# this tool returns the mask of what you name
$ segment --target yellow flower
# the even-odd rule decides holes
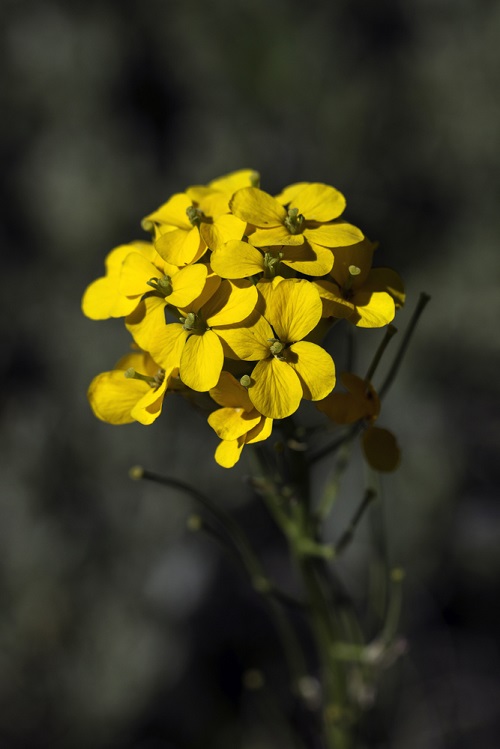
[[[124,261],[132,253],[140,256],[154,268],[155,272],[158,268],[158,262],[164,263],[157,254],[152,244],[147,242],[133,242],[126,245],[122,245],[112,250],[105,259],[106,274],[89,285],[84,293],[82,301],[82,310],[87,317],[97,320],[113,317],[121,317],[127,315],[133,311],[139,302],[144,290],[130,296],[123,294],[120,289],[120,278]]]
[[[155,237],[155,245],[158,252],[166,261],[180,267],[195,262],[206,252],[207,248],[214,249],[223,243],[233,239],[241,239],[245,229],[245,222],[230,214],[229,201],[236,189],[255,183],[259,174],[251,170],[241,170],[212,181],[208,186],[194,186],[187,189],[185,193],[178,193],[173,196],[163,205],[143,220],[142,225],[147,230],[153,230]]]
[[[136,300],[134,308],[145,293],[154,291],[167,300],[169,304],[175,307],[184,307],[189,304],[202,293],[208,274],[207,265],[200,263],[179,268],[164,261],[158,256],[159,263],[153,263],[142,254],[136,252],[128,254],[122,265],[119,280],[119,292],[128,298]]]
[[[222,371],[216,387],[210,390],[210,395],[222,408],[215,411],[208,417],[208,422],[222,441],[217,448],[215,454],[215,459],[218,464],[226,468],[233,467],[239,459],[244,445],[266,440],[270,436],[272,429],[272,419],[264,417],[255,409],[248,396],[247,390],[228,372]]]
[[[222,329],[218,332],[225,344],[226,355],[249,361],[259,361],[252,373],[248,392],[250,400],[258,411],[269,418],[284,418],[297,411],[302,397],[315,401],[324,398],[332,389],[335,383],[335,368],[331,356],[320,346],[301,340],[309,334],[321,319],[322,305],[317,291],[309,281],[276,277],[273,282],[259,285],[265,301],[264,316],[256,312],[246,326]]]
[[[180,323],[165,323],[166,301],[156,297],[150,297],[143,300],[137,309],[126,321],[127,327],[140,347],[148,351],[163,368],[179,368],[181,381],[195,391],[205,392],[217,384],[223,366],[224,352],[218,333],[226,327],[239,323],[252,313],[258,301],[258,293],[254,285],[247,281],[221,281],[216,277],[209,277],[210,288],[181,310]]]
[[[168,374],[155,363],[149,354],[141,351],[128,354],[117,363],[112,371],[101,373],[95,377],[89,387],[88,398],[94,414],[101,420],[116,425],[120,425],[137,421],[145,425],[151,424],[161,413],[164,396],[172,373]]]
[[[334,252],[334,265],[330,276],[318,280],[314,282],[323,302],[323,317],[345,318],[358,327],[371,328],[381,327],[391,322],[395,315],[396,306],[395,299],[400,306],[404,301],[403,283],[396,272],[388,268],[371,269],[373,255],[376,245],[366,239],[353,246],[336,248]]]
[[[230,203],[233,214],[254,227],[255,231],[248,231],[249,242],[257,247],[263,247],[283,245],[300,245],[307,241],[315,251],[316,246],[329,247],[345,246],[359,242],[363,237],[362,232],[355,227],[338,219],[345,207],[345,200],[342,194],[332,187],[319,183],[302,183],[286,189],[278,199],[255,187],[242,188],[236,192]]]
[[[380,400],[371,383],[352,373],[344,372],[341,376],[341,381],[347,391],[331,393],[323,400],[317,403],[318,409],[324,413],[334,422],[340,424],[352,424],[359,421],[364,421],[366,425],[363,432],[362,445],[365,458],[371,467],[378,471],[389,472],[395,470],[400,462],[400,450],[395,437],[389,430],[374,426],[380,412]]]
[[[221,277],[233,279],[249,277],[263,272],[266,278],[273,278],[279,274],[281,263],[298,272],[306,275],[319,276],[327,274],[332,268],[334,258],[331,250],[317,245],[313,246],[307,242],[296,246],[286,246],[268,247],[264,249],[257,248],[250,244],[239,240],[232,240],[222,245],[213,252],[211,258],[211,266]]]

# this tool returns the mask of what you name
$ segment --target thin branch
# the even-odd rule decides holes
[[[381,342],[370,365],[366,375],[365,376],[365,380],[371,382],[373,376],[390,341],[398,331],[396,327],[390,324],[386,329],[384,337]]]
[[[339,556],[347,547],[352,540],[357,527],[366,510],[371,503],[377,496],[375,490],[369,487],[365,492],[364,496],[360,504],[354,514],[349,525],[343,533],[335,546],[335,550],[336,556]]]
[[[431,297],[427,294],[422,292],[420,295],[419,300],[405,332],[402,340],[390,369],[382,385],[379,390],[379,395],[381,399],[385,396],[387,392],[392,385],[400,367],[404,357],[412,336],[420,317]]]

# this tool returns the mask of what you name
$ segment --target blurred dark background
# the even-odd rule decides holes
[[[279,703],[288,709],[280,649],[266,610],[242,575],[209,539],[185,531],[192,503],[178,493],[128,479],[128,468],[137,463],[182,479],[194,479],[244,522],[267,565],[288,584],[282,546],[273,527],[247,487],[248,458],[231,472],[217,467],[210,456],[218,441],[201,417],[173,395],[154,426],[110,427],[92,417],[85,391],[94,374],[109,369],[129,345],[121,322],[92,323],[79,312],[82,290],[102,272],[104,256],[113,246],[143,237],[139,220],[173,193],[241,167],[260,170],[263,188],[273,192],[294,181],[322,181],[340,188],[348,198],[348,218],[380,243],[376,264],[396,267],[406,280],[409,302],[397,325],[404,328],[421,290],[433,295],[399,377],[384,407],[383,425],[395,430],[405,455],[400,472],[383,480],[383,495],[370,522],[385,527],[389,560],[407,570],[402,627],[409,651],[384,677],[375,704],[368,712],[360,745],[400,749],[497,748],[500,742],[499,606],[500,510],[498,503],[500,266],[497,246],[500,227],[500,5],[492,0],[420,0],[392,2],[221,0],[82,2],[3,0],[1,11],[2,293],[0,299],[2,342],[0,553],[0,746],[4,749],[198,749],[278,749],[292,746],[279,717]],[[369,518],[346,556],[341,572],[348,586],[362,595],[372,554]],[[336,538],[362,490],[361,466],[356,464],[327,532]],[[258,694],[243,690],[242,675],[251,668],[263,669],[268,686]],[[366,350],[372,352],[381,334],[365,331]]]

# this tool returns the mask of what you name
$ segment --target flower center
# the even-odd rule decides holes
[[[192,205],[186,209],[186,212],[188,219],[193,226],[199,227],[201,222],[205,215],[201,210]]]
[[[264,277],[269,279],[273,279],[276,275],[279,268],[280,263],[283,257],[283,253],[274,251],[275,252],[266,251],[264,257]]]
[[[173,287],[171,282],[171,278],[167,275],[166,275],[161,278],[152,277],[146,284],[150,286],[162,296],[167,297],[172,293]]]
[[[298,208],[288,208],[288,214],[284,221],[284,225],[292,235],[298,234],[302,231],[304,222],[304,216],[298,213]]]
[[[274,338],[275,339],[268,339],[271,344],[269,348],[272,355],[277,358],[281,359],[283,358],[282,353],[285,348],[285,344],[278,339]]]
[[[208,330],[208,327],[202,317],[201,313],[189,312],[185,318],[181,317],[179,319],[182,324],[184,329],[188,332],[198,334],[202,334]]]

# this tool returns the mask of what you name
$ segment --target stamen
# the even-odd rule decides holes
[[[183,326],[185,330],[190,332],[197,333],[203,333],[209,329],[202,317],[200,313],[189,312],[185,318],[181,317],[179,319]]]
[[[270,350],[273,355],[279,358],[280,358],[280,354],[281,354],[285,347],[286,346],[282,342],[277,339],[268,339],[271,343]]]
[[[239,381],[241,385],[245,388],[246,388],[250,387],[251,383],[251,377],[248,375],[243,375],[240,379]]]
[[[155,388],[159,387],[163,383],[165,375],[165,370],[159,369],[155,376],[151,376],[142,374],[136,371],[134,368],[130,367],[124,372],[124,376],[128,379],[134,379],[146,382],[150,387]]]
[[[168,297],[173,292],[173,287],[171,282],[171,278],[167,275],[166,275],[161,278],[151,278],[146,284],[150,286],[164,297]]]
[[[204,217],[204,212],[192,205],[186,209],[186,212],[188,219],[193,226],[199,227],[201,222]]]
[[[273,279],[275,277],[284,254],[283,252],[271,252],[267,251],[264,256],[264,276],[269,279]]]
[[[184,324],[183,326],[185,330],[193,330],[196,328],[197,318],[196,314],[192,312],[190,312],[184,320]]]
[[[298,208],[288,208],[288,214],[284,221],[284,225],[292,235],[298,234],[302,231],[304,222],[304,216],[298,213]]]
[[[348,268],[349,276],[346,281],[343,287],[344,292],[350,291],[353,283],[354,279],[361,274],[361,269],[357,266],[351,264]]]

